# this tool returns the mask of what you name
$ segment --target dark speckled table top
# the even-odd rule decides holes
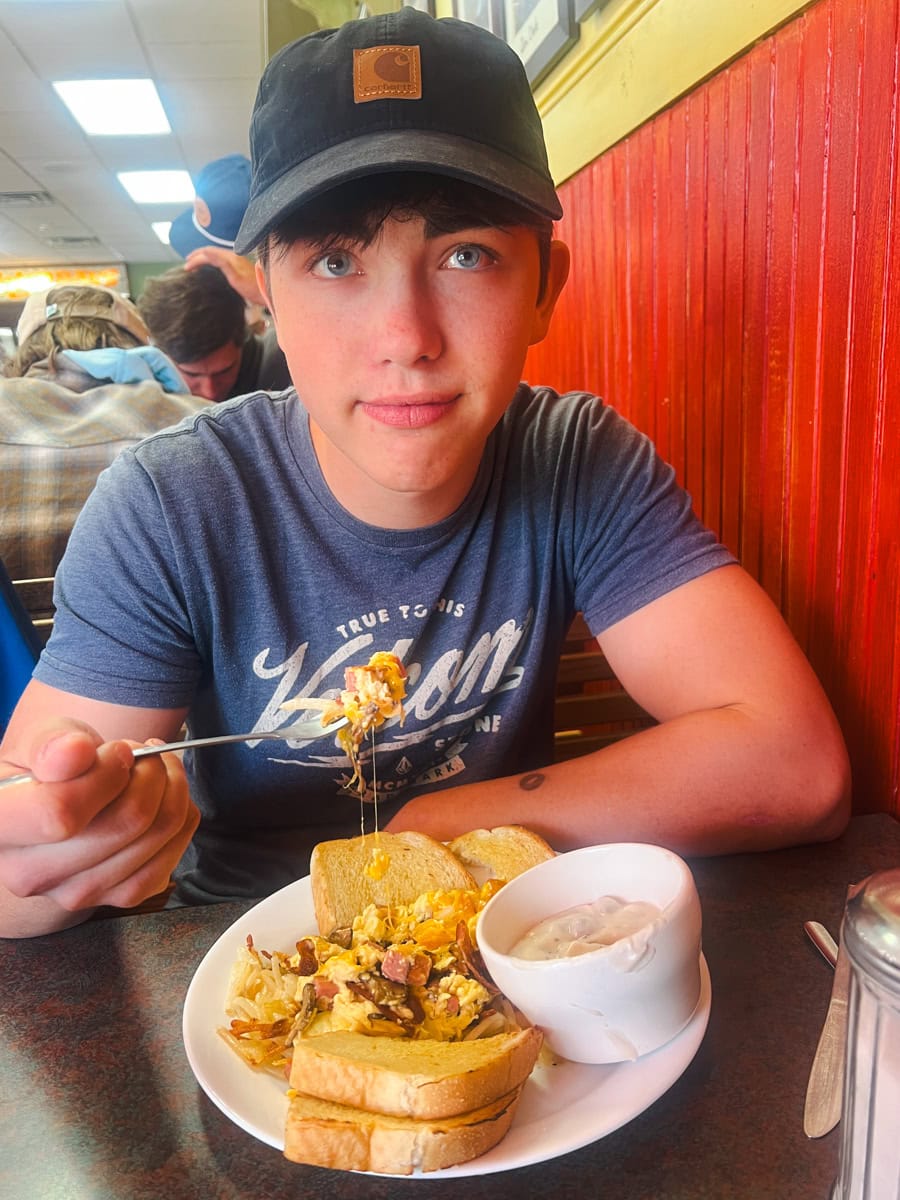
[[[830,993],[829,969],[802,933],[803,920],[817,918],[837,932],[847,882],[900,862],[900,823],[884,815],[855,818],[843,839],[826,845],[692,862],[704,911],[704,949],[712,978],[713,998],[709,1028],[697,1056],[674,1086],[632,1122],[585,1148],[531,1167],[468,1178],[378,1178],[297,1166],[237,1127],[208,1100],[191,1073],[181,1041],[181,1008],[193,971],[210,945],[249,906],[231,904],[93,921],[81,927],[31,942],[0,941],[0,1132],[0,1198],[6,1200],[266,1200],[271,1197],[392,1200],[405,1191],[432,1200],[550,1197],[573,1200],[827,1200],[837,1161],[838,1131],[812,1142],[801,1131],[806,1080]]]

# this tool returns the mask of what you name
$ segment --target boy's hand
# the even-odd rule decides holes
[[[200,816],[191,801],[183,769],[176,755],[152,756],[135,761],[128,741],[104,742],[89,726],[77,721],[56,719],[42,726],[31,741],[23,762],[0,762],[0,777],[29,769],[37,781],[6,790],[0,810],[0,883],[17,898],[44,896],[66,911],[76,911],[105,904],[128,908],[163,890],[196,828]]]

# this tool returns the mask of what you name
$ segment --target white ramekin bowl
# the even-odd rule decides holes
[[[684,1028],[696,1008],[700,993],[701,910],[692,874],[682,859],[665,848],[639,842],[592,846],[556,856],[512,879],[492,898],[480,915],[477,933],[479,948],[496,985],[531,1022],[541,1028],[550,1049],[561,1057],[584,1063],[609,1063],[631,1060],[663,1046]],[[511,956],[509,950],[528,931],[545,918],[605,896],[653,903],[662,915],[635,933],[610,945],[571,958],[532,960]]]

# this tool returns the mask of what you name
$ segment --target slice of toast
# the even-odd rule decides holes
[[[456,856],[446,846],[425,834],[410,832],[395,833],[382,832],[361,837],[320,842],[313,849],[310,866],[310,880],[315,914],[319,932],[326,937],[336,929],[348,928],[368,904],[386,905],[408,903],[424,892],[456,888],[471,889],[477,886],[473,877]],[[390,860],[379,879],[366,874],[376,848]]]
[[[555,856],[555,852],[545,840],[527,828],[515,824],[485,829],[475,829],[448,842],[448,849],[455,854],[479,884],[493,878],[508,881],[533,866]]]
[[[519,1087],[530,1075],[542,1046],[542,1033],[531,1027],[494,1036],[456,1042],[371,1036],[346,1030],[295,1039],[290,1079],[292,1086],[305,1094],[380,1113],[426,1119],[451,1116],[478,1108]]]
[[[461,1163],[482,1155],[502,1139],[510,1127],[519,1095],[517,1089],[476,1110],[448,1117],[428,1120],[384,1115],[299,1094],[290,1099],[285,1130],[285,1157],[296,1162],[339,1169],[401,1175],[409,1175],[415,1170],[434,1171]]]

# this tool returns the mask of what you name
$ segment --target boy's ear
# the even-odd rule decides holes
[[[274,312],[269,293],[268,284],[265,272],[260,262],[256,260],[255,269],[256,281],[260,292],[264,298],[265,302],[265,307],[274,317]]]
[[[561,241],[554,239],[551,243],[547,278],[545,288],[535,310],[529,344],[534,346],[546,336],[556,303],[568,277],[570,265],[570,254],[568,246]]]

